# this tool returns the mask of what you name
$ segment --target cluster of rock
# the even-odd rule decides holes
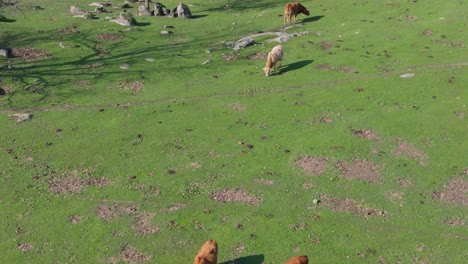
[[[125,11],[125,9],[132,7],[128,4],[136,2],[142,2],[137,0],[126,0],[123,5],[118,5],[108,2],[101,3],[97,2],[92,3],[88,6],[96,7],[94,11],[84,11],[78,7],[74,6],[70,6],[70,13],[75,17],[80,17],[88,19],[94,19],[97,17],[95,15],[99,13],[107,13],[107,7],[124,9],[119,15],[116,19],[111,19],[109,18],[111,22],[114,22],[124,26],[133,26],[137,24],[136,20],[131,13]],[[185,3],[181,3],[175,8],[171,10],[161,3],[159,2],[154,3],[154,8],[152,12],[148,6],[144,5],[139,6],[137,14],[139,16],[162,16],[169,17],[188,18],[192,18],[191,12],[189,8]]]
[[[188,18],[192,18],[192,15],[190,10],[187,5],[183,3],[179,3],[179,5],[175,8],[171,10],[166,7],[166,6],[159,2],[155,2],[157,3],[154,3],[154,7],[153,11],[149,10],[148,8],[144,6],[140,6],[138,11],[138,15],[143,16],[165,16],[169,17]]]

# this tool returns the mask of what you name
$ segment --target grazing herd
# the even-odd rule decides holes
[[[280,45],[276,45],[268,54],[266,64],[263,70],[268,78],[271,73],[272,67],[274,70],[275,75],[278,67],[278,63],[281,67],[281,62],[283,58],[283,47]],[[286,24],[291,22],[291,18],[294,18],[294,22],[297,22],[298,20],[297,16],[302,13],[308,16],[310,15],[309,9],[305,7],[301,4],[297,2],[292,3],[285,4],[284,17],[284,27]],[[290,263],[295,263],[294,261]]]
[[[211,239],[206,241],[202,246],[199,251],[194,257],[193,264],[217,264],[218,249],[218,245],[216,241]],[[284,53],[282,45],[276,45],[268,54],[266,64],[263,69],[266,76],[270,75],[273,68],[276,75],[277,68],[281,66],[281,62],[283,58],[283,53]],[[289,3],[285,5],[284,18],[284,25],[291,22],[291,18],[294,18],[294,23],[298,20],[297,16],[300,14],[310,15],[309,9],[305,7],[299,3],[295,2],[296,3]],[[283,264],[308,264],[309,262],[307,255],[299,255],[301,256],[296,256],[289,259]]]
[[[199,251],[196,255],[194,259],[193,264],[217,264],[218,245],[216,241],[211,239],[209,240],[208,240],[204,243]],[[309,263],[308,258],[306,255],[300,255],[302,256],[297,256],[293,257],[285,262],[284,264],[307,264]]]

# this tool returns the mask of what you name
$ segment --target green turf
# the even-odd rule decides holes
[[[138,26],[128,28],[105,20],[106,15],[115,19],[120,10],[108,7],[109,13],[98,14],[96,19],[73,18],[69,11],[71,2],[50,0],[37,1],[22,0],[11,6],[0,7],[0,14],[8,20],[0,22],[0,47],[33,48],[47,52],[50,56],[35,60],[0,57],[0,152],[0,263],[113,263],[138,261],[137,253],[143,254],[142,263],[190,263],[205,239],[215,239],[219,244],[218,262],[247,264],[282,263],[292,256],[306,254],[312,263],[463,263],[466,258],[467,220],[467,127],[466,116],[468,69],[465,1],[302,1],[312,11],[310,16],[299,15],[301,22],[285,32],[310,32],[282,43],[285,53],[279,74],[267,77],[263,74],[265,59],[247,59],[252,55],[264,55],[277,43],[268,41],[274,36],[256,37],[256,44],[234,52],[224,44],[252,34],[283,30],[283,2],[267,0],[245,1],[199,1],[189,6],[195,19],[135,16]],[[339,163],[351,164],[361,159],[375,165],[380,175],[378,183],[342,177]],[[334,198],[354,200],[358,206],[385,212],[385,216],[339,211],[329,204]],[[294,163],[306,155],[325,159],[327,167],[321,175],[308,175]],[[243,191],[258,203],[222,202],[212,199],[212,194],[225,189]],[[75,193],[63,183],[61,191],[55,191],[53,184],[63,179],[73,183],[104,179],[105,184],[85,184]],[[32,119],[17,124],[10,114],[31,113]],[[353,132],[366,130],[378,134],[378,139],[357,137]],[[78,0],[73,5],[92,12],[91,1]],[[459,178],[459,187],[452,193],[443,189]],[[106,220],[99,210],[108,206],[114,215]],[[123,257],[125,247],[136,251],[133,260]],[[162,1],[173,9],[180,1]],[[102,34],[112,34],[116,40],[101,39]],[[132,4],[128,12],[136,13],[138,4]],[[446,199],[436,199],[439,192],[446,193]],[[399,144],[406,144],[407,152],[398,149]],[[173,34],[161,35],[161,30],[171,30]],[[407,73],[416,74],[411,78],[400,78]]]

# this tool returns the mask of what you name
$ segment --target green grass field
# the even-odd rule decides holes
[[[466,117],[468,70],[466,1],[344,1],[302,1],[310,10],[310,16],[299,15],[300,21],[285,29],[282,15],[285,2],[266,0],[187,2],[194,19],[135,16],[137,26],[127,27],[111,22],[123,9],[109,6],[92,20],[72,16],[70,5],[92,12],[91,0],[4,1],[0,9],[0,48],[10,48],[14,56],[0,58],[0,263],[190,263],[205,240],[214,239],[219,243],[218,263],[257,264],[283,263],[294,255],[308,255],[310,263],[463,263],[467,256],[468,124]],[[264,76],[265,55],[276,45],[274,33],[297,33],[283,44],[285,53],[279,73],[268,77]],[[260,33],[267,33],[254,38],[255,44],[236,51],[225,44]],[[168,0],[161,3],[172,9],[181,1]],[[133,3],[127,12],[135,14],[142,3]],[[27,120],[17,122],[19,114],[27,114]],[[173,32],[167,35],[159,33],[164,30]]]

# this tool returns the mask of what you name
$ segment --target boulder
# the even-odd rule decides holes
[[[156,2],[154,5],[154,16],[166,16],[170,14],[170,10],[165,6],[159,2]]]
[[[247,46],[252,45],[256,42],[250,37],[244,37],[240,39],[235,43],[233,50],[239,50]]]
[[[139,6],[138,11],[138,15],[141,16],[151,16],[151,14],[150,10],[149,10],[144,6]]]
[[[74,15],[82,15],[86,12],[82,11],[79,7],[74,6],[70,6],[70,13],[72,13]]]
[[[174,10],[173,8],[172,15],[173,17],[184,18],[190,18],[192,17],[191,12],[187,5],[183,4],[185,3],[180,3]]]
[[[138,23],[137,22],[133,16],[129,13],[123,12],[121,12],[118,18],[113,20],[109,20],[123,26],[134,26]]]
[[[0,55],[5,56],[3,57],[9,58],[13,57],[12,53],[12,49],[10,48],[0,48]]]

